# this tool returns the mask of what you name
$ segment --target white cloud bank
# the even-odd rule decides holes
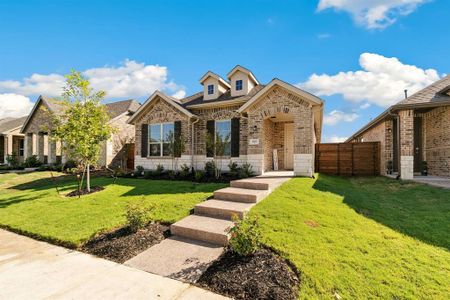
[[[335,135],[331,135],[333,136],[328,136],[324,137],[324,142],[329,143],[341,143],[345,142],[348,138],[349,137],[343,137]]]
[[[121,65],[112,67],[108,66],[88,69],[82,72],[90,81],[92,87],[96,90],[102,90],[106,91],[108,99],[121,98],[133,98],[149,96],[156,90],[164,91],[177,98],[181,98],[185,96],[185,91],[183,87],[178,85],[168,78],[168,71],[167,67],[156,65],[148,65],[131,60],[125,60]],[[0,109],[2,109],[1,115],[7,115],[13,117],[22,116],[26,105],[25,98],[31,103],[26,96],[30,96],[34,97],[41,95],[52,97],[60,96],[65,82],[65,77],[61,74],[54,73],[45,75],[41,74],[34,74],[22,80],[10,80],[0,81]],[[3,112],[6,108],[8,112]]]
[[[319,96],[329,96],[337,94],[341,94],[345,100],[356,103],[364,102],[384,107],[390,106],[403,98],[404,90],[408,90],[409,95],[425,87],[438,80],[440,77],[437,71],[433,69],[422,69],[412,65],[404,64],[395,57],[388,58],[381,55],[370,53],[364,53],[360,55],[359,64],[363,70],[340,72],[334,75],[323,74],[319,75],[315,74],[311,75],[307,81],[296,85]]]
[[[399,17],[405,16],[413,13],[421,4],[431,1],[429,0],[320,0],[317,9],[320,12],[324,10],[331,9],[338,11],[344,11],[351,14],[356,23],[369,29],[383,29],[395,23]]]
[[[329,114],[325,115],[323,121],[325,125],[335,125],[341,122],[352,122],[358,118],[358,114],[354,113],[346,113],[342,111],[336,110],[332,110]]]
[[[6,94],[0,94],[0,119],[10,117],[21,117],[27,115],[31,110],[34,104],[30,100],[29,98],[21,95],[13,94],[10,93]]]

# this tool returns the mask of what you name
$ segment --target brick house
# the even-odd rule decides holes
[[[19,162],[23,162],[24,156],[24,135],[19,133],[27,116],[19,118],[10,118],[0,119],[0,165],[7,164],[7,156],[15,154]]]
[[[293,170],[296,175],[311,176],[314,171],[314,146],[321,138],[323,103],[321,99],[292,85],[275,78],[266,85],[260,83],[250,70],[238,65],[227,74],[227,80],[210,71],[199,80],[204,90],[183,99],[176,99],[158,91],[153,94],[128,121],[136,127],[135,165],[154,170],[159,163],[167,169],[172,169],[172,161],[168,143],[169,132],[174,132],[175,138],[180,138],[185,145],[183,153],[177,153],[179,163],[203,170],[206,162],[212,159],[214,151],[207,147],[206,136],[215,136],[225,141],[224,162],[223,170],[227,169],[228,162],[233,161],[240,165],[246,162],[251,164],[255,173],[260,174],[272,170]]]
[[[26,119],[20,132],[24,135],[24,158],[35,154],[43,164],[55,164],[64,162],[66,159],[61,152],[61,142],[56,142],[50,138],[52,124],[49,116],[49,112],[57,115],[62,113],[64,108],[60,101],[40,96],[36,102],[31,112]],[[106,109],[111,118],[109,124],[117,130],[108,141],[102,145],[101,155],[98,164],[101,166],[122,166],[123,162],[122,153],[125,143],[134,143],[134,127],[126,122],[133,113],[138,110],[140,104],[134,100],[126,100],[105,104]]]
[[[388,166],[392,164],[394,172],[398,172],[402,179],[411,179],[415,174],[419,174],[423,168],[425,161],[428,168],[428,174],[437,176],[450,177],[450,76],[447,76],[392,106],[349,138],[346,142],[360,142],[379,141],[381,145],[381,170],[387,171]]]

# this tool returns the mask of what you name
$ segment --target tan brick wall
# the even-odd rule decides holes
[[[128,114],[122,114],[121,116],[117,117],[110,122],[110,124],[115,130],[110,140],[111,152],[108,157],[104,157],[107,164],[112,166],[117,167],[121,166],[122,164],[126,164],[126,150],[125,143],[135,143],[135,126],[127,123],[127,122],[130,117]]]
[[[46,132],[50,130],[51,128],[51,117],[50,113],[45,106],[41,103],[33,115],[27,126],[25,133],[34,133],[36,134],[40,132]]]
[[[424,157],[428,164],[429,172],[430,175],[450,177],[450,106],[433,109],[432,111],[423,114],[424,138]]]
[[[146,108],[146,109],[135,122],[135,155],[140,157],[141,153],[141,134],[142,124],[153,124],[157,123],[168,122],[181,121],[181,134],[183,138],[186,138],[185,148],[183,154],[186,155],[190,154],[190,128],[188,117],[182,113],[177,109],[163,100],[157,98],[152,105]]]
[[[414,132],[413,128],[414,124],[414,110],[403,110],[398,113],[399,117],[400,127],[400,156],[414,156]]]
[[[263,132],[264,162],[264,171],[268,171],[273,169],[273,153],[272,151],[274,147],[274,129],[275,125],[270,119],[266,119],[264,120],[263,121]]]

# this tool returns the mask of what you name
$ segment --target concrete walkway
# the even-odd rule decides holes
[[[192,283],[196,282],[204,271],[223,253],[223,247],[227,245],[229,240],[228,230],[234,225],[230,218],[234,215],[243,218],[250,209],[280,185],[291,178],[289,173],[278,172],[259,177],[232,181],[230,187],[214,191],[214,198],[197,204],[193,214],[171,225],[171,232],[174,236],[163,241],[159,244],[152,247],[126,262],[128,266],[149,272]]]
[[[0,299],[153,299],[227,299],[227,298],[181,282],[135,269],[79,252],[41,242],[0,229]]]

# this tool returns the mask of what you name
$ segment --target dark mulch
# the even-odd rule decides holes
[[[263,249],[255,254],[247,257],[243,257],[236,254],[231,251],[226,252],[205,271],[197,283],[201,286],[209,289],[217,293],[222,294],[237,299],[296,299],[299,286],[299,277],[296,272],[291,268],[290,264],[269,249]]]
[[[89,193],[86,188],[79,190],[81,191],[76,190],[71,192],[66,195],[68,197],[77,197],[80,195],[85,195],[90,194],[104,190],[104,187],[100,186],[95,186],[91,187],[91,188]]]
[[[82,245],[81,250],[88,253],[110,260],[120,263],[124,262],[163,240],[169,233],[168,227],[157,223],[151,223],[136,232],[132,232],[128,227],[122,227],[111,232],[99,235],[93,238]]]

